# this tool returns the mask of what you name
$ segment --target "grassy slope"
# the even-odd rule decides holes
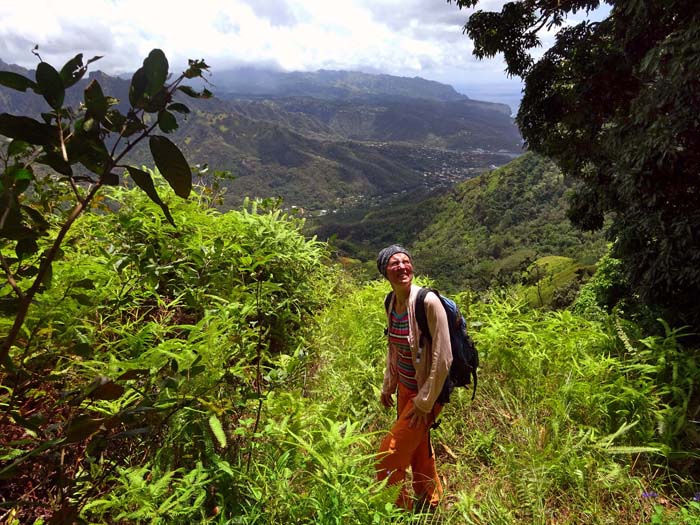
[[[647,451],[670,446],[683,423],[684,396],[698,382],[692,355],[682,355],[672,333],[666,340],[623,338],[610,326],[576,317],[567,312],[539,312],[494,296],[488,305],[461,305],[472,323],[482,322],[475,334],[483,364],[475,403],[462,391],[445,410],[442,424],[432,437],[448,493],[442,511],[435,517],[402,516],[389,504],[395,496],[372,482],[376,445],[395,414],[381,409],[377,400],[385,352],[381,306],[387,283],[374,282],[361,288],[322,265],[322,247],[303,239],[297,220],[249,211],[221,215],[163,193],[180,228],[161,227],[162,213],[140,193],[114,189],[107,193],[122,204],[116,213],[85,215],[66,241],[65,257],[54,268],[54,284],[37,303],[30,320],[33,336],[12,354],[16,363],[31,372],[9,382],[4,374],[0,405],[32,419],[5,419],[0,468],[22,459],[21,467],[0,481],[0,492],[10,495],[2,512],[25,512],[7,523],[32,523],[28,513],[62,509],[55,478],[62,477],[62,490],[80,497],[81,515],[95,523],[286,523],[355,524],[398,523],[509,524],[650,523],[655,501],[673,518],[654,523],[698,523],[700,511],[684,501],[699,489],[691,476],[676,472],[674,491],[665,489],[667,470],[649,467],[661,458]],[[48,441],[49,450],[31,452],[52,437],[71,436],[70,447]],[[95,378],[105,377],[109,390],[92,390]],[[89,416],[102,426],[71,426]],[[643,497],[641,492],[654,490],[661,497]],[[676,520],[684,510],[692,514],[687,521]],[[23,497],[32,504],[14,504]]]
[[[447,496],[437,516],[418,518],[403,516],[406,523],[494,524],[669,523],[698,523],[700,508],[694,503],[682,503],[676,495],[662,489],[665,474],[651,465],[661,457],[643,452],[660,437],[654,433],[658,418],[664,419],[663,398],[649,376],[636,370],[629,360],[622,357],[624,346],[616,333],[603,325],[573,316],[567,311],[552,313],[533,310],[516,301],[494,299],[490,305],[471,305],[471,320],[484,322],[474,336],[480,348],[482,364],[476,400],[471,402],[467,391],[461,391],[443,412],[443,421],[432,437]],[[352,454],[371,454],[395,415],[379,406],[378,397],[385,352],[381,306],[387,283],[374,283],[343,296],[320,320],[318,334],[321,361],[310,396],[328,418],[352,421],[371,436],[371,442]],[[689,499],[695,490],[692,478],[680,479],[677,487]],[[657,350],[670,342],[657,341]]]

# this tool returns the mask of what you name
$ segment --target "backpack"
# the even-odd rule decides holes
[[[478,352],[474,342],[467,333],[466,322],[455,302],[448,298],[443,296],[435,289],[423,287],[418,293],[415,310],[416,320],[423,336],[432,340],[428,326],[424,303],[426,294],[432,291],[440,300],[445,310],[448,322],[452,356],[453,360],[449,372],[437,401],[442,404],[449,402],[450,396],[455,387],[466,386],[473,383],[472,399],[474,401],[477,384],[477,370],[479,363]],[[385,299],[385,311],[389,309],[393,292],[389,292]]]

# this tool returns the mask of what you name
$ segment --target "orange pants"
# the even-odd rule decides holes
[[[435,507],[442,496],[442,486],[436,471],[435,460],[429,437],[430,428],[443,406],[436,404],[431,415],[429,416],[427,425],[421,422],[416,424],[413,428],[409,427],[410,419],[407,413],[412,404],[412,400],[416,393],[399,382],[398,395],[398,418],[380,445],[377,467],[377,477],[380,481],[389,477],[388,484],[403,484],[396,505],[409,510],[413,508],[412,500],[404,483],[407,467],[411,467],[413,480],[412,485],[418,502]]]

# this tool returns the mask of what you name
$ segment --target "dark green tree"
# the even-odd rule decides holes
[[[612,255],[622,260],[632,289],[647,304],[658,309],[672,323],[700,330],[700,145],[700,4],[695,0],[609,0],[609,15],[601,21],[585,21],[574,26],[566,23],[567,16],[580,11],[588,12],[604,4],[597,0],[523,0],[506,3],[500,12],[474,12],[463,29],[474,42],[474,54],[481,59],[503,53],[509,74],[522,77],[526,86],[516,121],[529,148],[554,159],[566,175],[579,181],[570,199],[569,217],[575,225],[588,231],[603,228],[605,216],[610,218],[609,238],[613,241]],[[541,44],[538,34],[542,28],[558,28],[554,45],[536,60],[531,51]],[[480,0],[454,0],[460,8],[476,7]]]
[[[43,61],[35,48],[34,53],[39,59],[34,80],[13,72],[0,71],[0,85],[19,91],[32,91],[43,97],[48,107],[41,121],[22,115],[0,114],[0,134],[12,140],[6,150],[0,154],[0,264],[6,279],[0,290],[0,306],[14,315],[14,325],[0,343],[0,363],[6,364],[10,349],[16,342],[31,304],[37,293],[50,284],[52,263],[60,255],[62,242],[77,218],[90,207],[102,186],[119,184],[121,178],[127,171],[136,185],[161,207],[168,221],[174,223],[168,208],[159,196],[149,173],[127,164],[127,156],[135,146],[147,138],[155,164],[178,196],[188,198],[192,184],[191,170],[180,150],[164,135],[178,128],[175,113],[186,114],[190,109],[173,99],[177,91],[196,98],[211,96],[207,90],[199,92],[184,84],[183,80],[201,77],[208,67],[203,60],[190,60],[188,69],[176,78],[170,78],[168,60],[161,50],[153,49],[132,78],[129,91],[129,110],[123,114],[117,107],[119,100],[105,95],[99,83],[94,79],[85,86],[82,104],[75,108],[64,105],[66,90],[77,85],[90,64],[102,57],[94,57],[84,63],[82,54],[76,55],[59,70]],[[49,227],[49,220],[59,220],[60,227],[55,239],[44,239]],[[48,191],[62,186],[72,194],[72,204],[61,197],[60,190]],[[56,209],[66,212],[58,218],[50,213]],[[38,175],[37,166],[41,166],[43,175]]]

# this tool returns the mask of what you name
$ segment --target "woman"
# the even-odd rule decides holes
[[[392,245],[380,251],[377,258],[377,268],[390,283],[393,291],[387,310],[388,324],[388,348],[385,372],[380,401],[387,408],[394,405],[393,394],[398,391],[398,418],[381,444],[377,466],[377,478],[382,480],[388,477],[388,484],[403,484],[408,466],[412,469],[413,485],[417,503],[421,508],[428,506],[434,510],[442,496],[442,488],[435,466],[435,460],[428,433],[442,407],[436,402],[449,371],[452,358],[446,313],[438,297],[433,293],[428,293],[425,298],[425,309],[432,341],[427,337],[422,337],[415,315],[415,301],[420,287],[413,285],[413,272],[412,257],[406,249],[398,245]],[[407,509],[413,509],[413,503],[404,484],[399,494],[397,505]]]

